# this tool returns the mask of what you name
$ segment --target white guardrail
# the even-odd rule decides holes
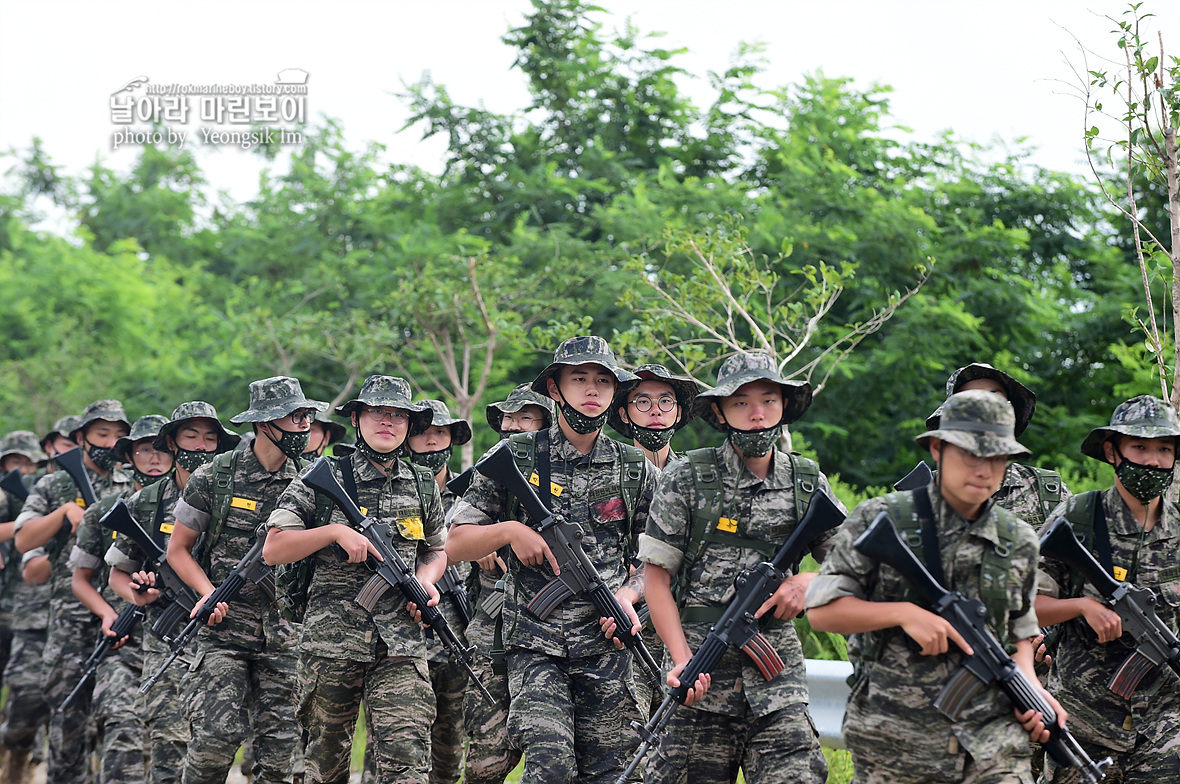
[[[844,749],[841,729],[845,706],[850,690],[845,680],[852,674],[852,666],[850,662],[807,659],[805,663],[809,693],[809,703],[810,713],[818,731],[822,745],[827,748]]]

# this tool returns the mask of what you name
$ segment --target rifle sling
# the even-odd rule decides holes
[[[1112,549],[1109,530],[1102,497],[1100,495],[1096,500],[1094,512],[1093,524],[1094,544],[1097,558],[1106,574],[1113,575],[1113,562]],[[1127,579],[1131,579],[1130,574]]]
[[[158,496],[152,525],[151,534],[153,540],[162,549],[166,549],[164,538],[164,533],[161,529],[165,514],[163,499],[163,488],[156,494]],[[171,481],[169,478],[161,481]]]
[[[536,450],[535,469],[539,480],[537,494],[543,505],[552,512],[553,512],[551,478],[551,466],[548,429],[539,431],[536,440]]]
[[[932,506],[927,487],[923,486],[914,491],[914,506],[921,525],[920,531],[923,547],[923,554],[926,565],[931,574],[940,585],[947,585],[942,565],[938,538]]]
[[[353,455],[349,454],[341,459],[339,463],[340,471],[342,482],[342,486],[348,496],[359,509],[358,493],[351,459]]]
[[[705,623],[714,624],[718,622],[727,607],[696,606],[687,606],[681,609],[681,623]],[[767,630],[779,625],[779,621],[771,615],[760,619],[762,629]]]

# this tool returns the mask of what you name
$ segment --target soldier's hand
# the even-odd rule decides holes
[[[900,625],[905,633],[913,639],[920,647],[922,656],[937,655],[947,653],[951,641],[965,653],[972,654],[972,649],[948,621],[937,615],[914,604],[909,604],[905,617]]]
[[[133,590],[132,596],[134,604],[138,606],[145,606],[159,600],[160,592],[155,586],[155,572],[139,571],[129,576]]]
[[[547,561],[555,575],[560,574],[560,569],[554,556],[541,534],[524,524],[517,522],[512,539],[511,546],[518,559],[526,566],[540,566]]]
[[[711,684],[711,675],[707,673],[701,673],[693,686],[687,690],[686,698],[683,704],[688,706],[701,700],[707,692]],[[685,661],[674,666],[669,672],[666,679],[668,685],[674,689],[682,685],[678,677],[689,662]]]
[[[1044,643],[1045,634],[1038,634],[1032,640],[1032,645],[1034,649],[1034,662],[1043,664],[1045,668],[1050,668],[1052,663],[1052,657],[1047,653],[1047,649]]]
[[[1118,639],[1122,636],[1121,619],[1119,615],[1099,601],[1089,597],[1084,597],[1083,616],[1086,622],[1096,632],[1099,643],[1107,643]]]
[[[494,571],[498,568],[503,573],[507,573],[507,566],[497,553],[492,553],[482,558],[477,559],[476,563],[480,569],[490,572]]]
[[[1051,736],[1050,731],[1045,725],[1043,716],[1040,712],[1029,710],[1022,713],[1014,709],[1014,713],[1018,721],[1029,735],[1031,740],[1036,743],[1047,743]],[[1049,703],[1057,714],[1057,723],[1059,727],[1064,727],[1067,718],[1067,714],[1058,701],[1044,689],[1040,689],[1042,697]]]
[[[76,532],[84,517],[85,510],[74,501],[69,501],[60,507],[64,512],[66,518],[70,523],[73,531]]]
[[[115,635],[111,627],[119,615],[112,610],[108,613],[104,613],[102,617],[101,626],[101,631],[105,636],[113,638]],[[117,640],[112,647],[112,650],[118,649],[126,643],[128,636],[127,635]]]
[[[766,600],[756,612],[754,617],[761,618],[766,613],[773,610],[773,617],[781,620],[795,618],[802,614],[805,607],[805,597],[807,588],[816,573],[800,573],[783,580],[772,596]]]
[[[345,553],[349,563],[364,563],[371,554],[379,560],[383,560],[375,547],[363,534],[348,526],[340,524],[333,524],[335,529],[336,542]]]
[[[226,602],[219,602],[209,617],[208,625],[213,626],[223,621],[227,614],[229,607]],[[196,603],[189,617],[191,619],[196,617],[200,611],[202,607],[212,594],[211,592],[201,597]]]
[[[632,635],[638,635],[642,629],[642,624],[634,608],[632,596],[635,596],[634,592],[625,587],[615,594],[622,608],[628,617]],[[622,649],[626,645],[616,635],[618,627],[614,618],[602,616],[600,620],[600,625],[607,639],[611,639],[616,649]]]
[[[438,590],[434,584],[427,581],[420,581],[429,598],[426,606],[437,606],[440,600],[441,596]],[[420,609],[414,602],[406,602],[406,608],[416,623],[422,624],[422,615]]]

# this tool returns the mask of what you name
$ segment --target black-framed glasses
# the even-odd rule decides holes
[[[314,411],[310,409],[301,409],[293,412],[286,416],[288,417],[293,425],[301,425],[314,419]]]
[[[674,410],[677,404],[676,398],[671,395],[662,395],[654,400],[649,396],[645,395],[640,395],[629,402],[636,410],[642,413],[646,413],[652,410],[653,404],[656,405],[661,412],[668,413]]]
[[[407,422],[409,419],[409,414],[405,410],[396,408],[375,408],[366,406],[362,413],[375,423],[380,423],[387,419],[391,424],[401,422]]]

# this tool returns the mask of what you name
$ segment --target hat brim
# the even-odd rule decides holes
[[[520,412],[526,406],[535,406],[543,411],[543,428],[548,429],[552,423],[552,417],[549,410],[541,404],[534,401],[524,400],[517,400],[509,402],[505,401],[496,403],[488,404],[485,409],[485,417],[489,425],[498,435],[501,431],[502,422],[504,414],[514,414]]]
[[[228,430],[218,419],[202,416],[196,416],[169,422],[162,426],[153,443],[155,449],[169,451],[166,440],[167,436],[174,434],[179,427],[185,423],[197,419],[204,419],[215,423],[219,432],[218,451],[229,451],[239,444],[241,440],[241,436]]]
[[[617,366],[610,357],[602,354],[581,354],[569,356],[553,362],[544,369],[533,381],[530,388],[535,392],[547,396],[549,395],[546,381],[554,375],[563,367],[587,364],[596,364],[612,374],[620,384],[639,379],[634,374]]]
[[[924,449],[928,448],[931,439],[936,438],[959,447],[975,456],[983,458],[1006,457],[1012,460],[1019,460],[1031,456],[1031,452],[1011,436],[1003,436],[993,433],[982,433],[957,430],[945,430],[937,429],[925,432],[915,437],[915,441]]]
[[[753,381],[766,380],[778,384],[782,391],[784,403],[782,420],[777,425],[789,425],[798,420],[809,407],[812,401],[812,390],[809,382],[784,380],[770,371],[762,368],[750,368],[728,377],[712,389],[697,394],[692,406],[692,415],[700,417],[716,430],[723,432],[727,430],[717,417],[711,404],[733,394],[742,386]]]
[[[433,420],[433,411],[429,407],[419,403],[410,402],[400,399],[386,401],[363,401],[359,399],[352,399],[336,408],[337,415],[351,418],[352,414],[362,405],[377,406],[385,406],[405,410],[410,416],[410,426],[407,437],[420,434],[428,428]]]
[[[40,450],[35,451],[22,448],[11,448],[0,453],[0,461],[11,455],[21,455],[35,462],[48,461],[48,456]]]
[[[1013,407],[1015,418],[1014,434],[1019,437],[1030,425],[1036,406],[1036,396],[1030,389],[1008,374],[995,368],[975,365],[965,367],[955,380],[955,391],[959,391],[963,384],[970,381],[984,378],[996,380],[1004,386],[1009,400]]]
[[[1086,456],[1108,464],[1103,445],[1111,436],[1120,435],[1141,438],[1171,437],[1180,440],[1180,431],[1174,428],[1159,426],[1134,425],[1130,426],[1123,425],[1096,427],[1087,436],[1081,446],[1081,452]]]
[[[233,417],[229,421],[234,424],[269,422],[284,418],[293,412],[302,409],[310,409],[321,412],[327,409],[328,405],[326,402],[316,401],[304,398],[290,398],[272,403],[264,410],[251,408]]]

